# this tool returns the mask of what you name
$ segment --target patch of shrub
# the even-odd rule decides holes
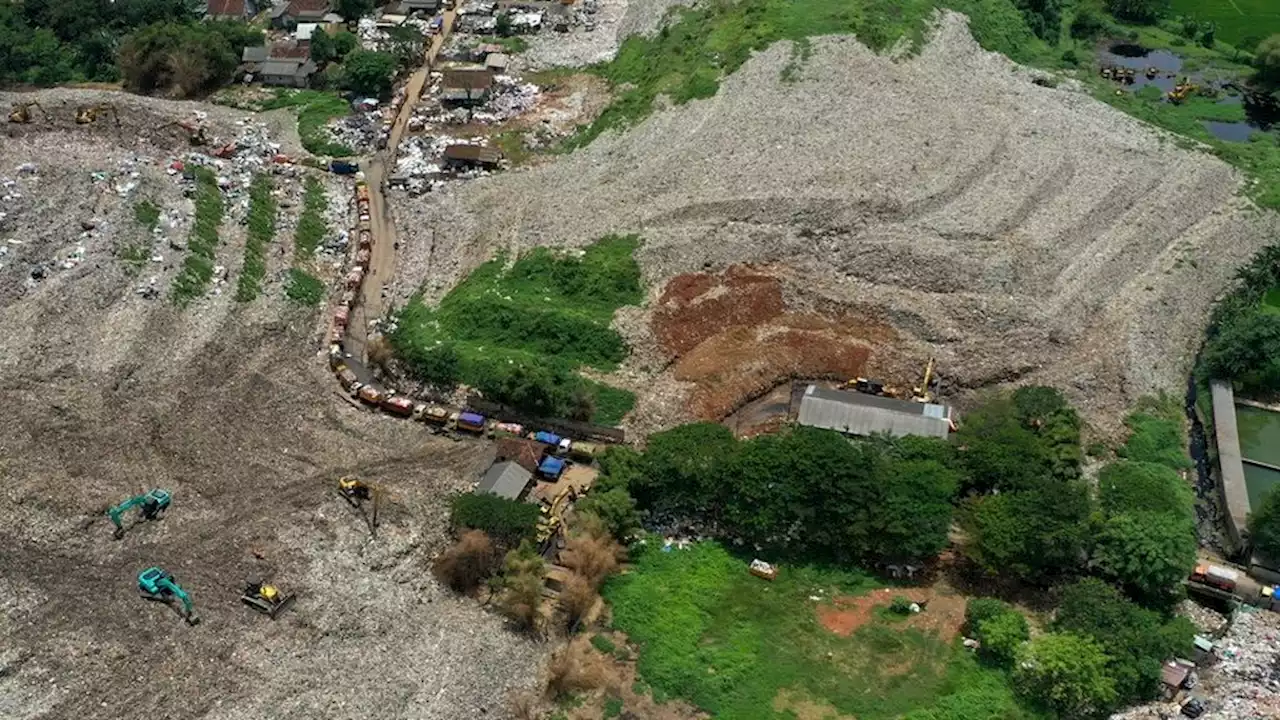
[[[218,233],[223,217],[224,209],[222,195],[212,171],[199,166],[195,171],[195,215],[188,242],[188,251],[178,275],[175,279],[171,293],[173,302],[180,307],[185,307],[193,300],[205,293],[212,279],[216,249],[220,241]]]
[[[245,246],[243,266],[237,282],[235,300],[242,302],[253,301],[261,291],[261,283],[266,273],[266,249],[275,235],[276,217],[276,203],[272,193],[272,182],[269,175],[259,174],[253,180],[250,187],[250,201],[248,219],[248,235]]]
[[[491,576],[497,568],[500,555],[487,534],[479,530],[468,530],[461,535],[457,542],[438,557],[433,565],[433,572],[440,581],[457,592],[464,593],[474,589]]]
[[[534,537],[540,514],[538,505],[511,500],[487,493],[465,493],[454,496],[451,502],[451,522],[455,528],[468,528],[482,531],[499,544],[508,547],[514,547]]]

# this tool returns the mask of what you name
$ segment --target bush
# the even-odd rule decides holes
[[[222,196],[213,173],[208,168],[200,167],[195,170],[196,183],[195,198],[195,215],[188,242],[188,251],[178,275],[174,281],[171,293],[172,301],[180,307],[185,307],[194,299],[204,294],[212,279],[216,249],[220,241],[218,230],[223,218],[224,209]]]
[[[591,581],[579,573],[573,571],[566,579],[559,596],[560,606],[564,610],[566,626],[569,631],[575,631],[581,621],[594,605],[598,597],[596,588]]]
[[[1158,463],[1122,460],[1103,466],[1098,476],[1100,507],[1106,514],[1113,514],[1138,511],[1164,512],[1183,517],[1192,517],[1194,505],[1194,495],[1188,483],[1174,470],[1167,465]]]
[[[1105,33],[1108,28],[1108,23],[1100,10],[1087,2],[1081,2],[1070,27],[1070,36],[1076,39],[1090,41]]]
[[[535,536],[540,513],[537,505],[511,500],[487,493],[467,493],[454,496],[451,502],[451,522],[455,528],[467,528],[481,530],[501,545],[508,547],[513,547]]]
[[[1235,381],[1245,392],[1264,395],[1280,391],[1280,314],[1261,309],[1241,315],[1221,328],[1208,342],[1203,352],[1203,366],[1212,378]]]
[[[547,687],[548,695],[555,699],[562,699],[574,693],[585,692],[604,687],[608,679],[608,675],[602,660],[592,652],[590,646],[579,638],[553,654],[548,664],[549,673]]]
[[[1106,672],[1107,657],[1099,644],[1090,639],[1070,634],[1046,634],[1023,646],[1018,653],[1014,676],[1016,685],[1027,698],[1052,710],[1067,718],[1085,718],[1099,716],[1114,706],[1116,699],[1114,681]]]
[[[913,603],[910,599],[903,596],[895,596],[891,601],[889,608],[890,612],[900,615],[907,615],[911,613],[911,606]]]
[[[528,540],[521,542],[518,548],[507,553],[504,562],[504,572],[501,584],[500,606],[522,629],[531,630],[538,628],[542,599],[544,565],[541,556]]]
[[[1007,667],[1012,666],[1017,653],[1030,636],[1028,623],[1023,615],[1015,611],[1010,611],[979,623],[975,636],[981,644],[979,653],[997,664]]]
[[[1118,18],[1139,23],[1152,24],[1168,10],[1169,0],[1106,0],[1107,9]]]
[[[269,175],[259,174],[253,180],[250,187],[250,201],[248,221],[248,233],[244,253],[244,262],[237,283],[235,299],[240,302],[251,301],[257,297],[261,288],[261,283],[266,273],[266,249],[275,235],[276,203],[272,194],[272,182]]]
[[[324,284],[319,280],[306,272],[293,267],[288,271],[285,291],[288,298],[298,304],[310,307],[314,307],[323,301],[326,292]]]
[[[122,40],[118,56],[118,64],[127,90],[143,93],[160,92],[185,97],[207,91],[230,80],[239,62],[242,48],[262,43],[262,34],[240,23],[220,22],[188,23],[163,22],[154,24],[136,31]]]
[[[1259,79],[1270,85],[1280,85],[1280,34],[1274,34],[1262,41],[1257,47],[1255,54],[1254,63]]]
[[[600,587],[601,583],[618,569],[619,558],[624,555],[624,550],[610,538],[579,534],[571,537],[567,541],[561,556],[563,565],[574,570],[587,581],[593,590]]]
[[[477,530],[470,530],[463,533],[458,541],[437,558],[432,569],[437,579],[457,592],[464,593],[473,590],[493,574],[498,565],[499,554],[488,536],[484,532]]]

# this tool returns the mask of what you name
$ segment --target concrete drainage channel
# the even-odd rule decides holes
[[[489,417],[468,407],[449,407],[441,404],[418,402],[392,388],[387,388],[375,382],[372,374],[361,359],[346,351],[350,321],[365,281],[369,274],[374,242],[371,220],[370,190],[363,176],[357,176],[354,198],[358,219],[357,236],[351,268],[344,278],[343,294],[333,314],[329,334],[329,364],[344,392],[364,405],[394,417],[422,422],[434,432],[459,440],[462,433],[492,438],[502,434],[520,437],[536,435],[532,428],[526,428],[515,413],[504,413],[496,403],[484,403],[491,408]],[[585,449],[593,446],[583,440],[610,443],[625,443],[625,434],[621,429],[566,421],[548,421],[539,424],[564,439],[561,451],[570,451],[575,441]]]

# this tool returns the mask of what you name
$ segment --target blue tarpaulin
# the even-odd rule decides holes
[[[536,441],[552,445],[557,445],[561,442],[561,437],[553,433],[542,431],[535,432],[534,438]]]
[[[478,414],[472,413],[462,413],[459,417],[459,423],[474,426],[483,426],[485,421],[484,417]]]
[[[563,471],[565,464],[564,460],[553,457],[545,457],[539,466],[539,473],[550,478],[558,478]]]

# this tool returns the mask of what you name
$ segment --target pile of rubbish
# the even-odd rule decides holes
[[[490,98],[483,106],[471,114],[472,122],[491,123],[504,122],[525,113],[536,105],[540,95],[539,86],[505,75],[495,76],[495,85]]]
[[[385,124],[381,113],[377,111],[376,102],[372,110],[365,111],[359,110],[329,123],[326,128],[333,141],[351,148],[357,154],[367,154],[372,152],[385,133]]]

